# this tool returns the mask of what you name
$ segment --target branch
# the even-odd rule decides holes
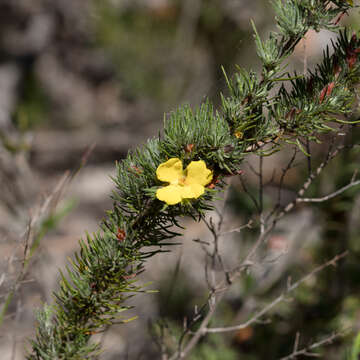
[[[181,342],[183,341],[184,337],[190,330],[188,326],[181,338],[182,340],[179,344],[178,350],[171,356],[169,360],[184,359],[192,349],[205,334],[210,333],[217,333],[235,331],[245,328],[256,322],[278,304],[286,299],[287,295],[295,290],[303,283],[324,269],[330,266],[330,265],[335,266],[339,260],[347,256],[348,252],[346,251],[336,256],[325,263],[319,266],[296,282],[291,285],[289,283],[287,288],[284,292],[246,322],[235,326],[216,328],[209,328],[207,327],[213,317],[217,307],[225,294],[226,290],[231,286],[230,282],[226,285],[222,282],[217,285],[214,290],[210,293],[208,302],[210,310],[209,311],[201,322],[197,331],[193,335],[193,336],[187,344],[184,349],[181,349]],[[216,297],[217,292],[219,295]]]
[[[31,259],[39,243],[38,235],[41,229],[42,223],[46,217],[56,205],[59,199],[59,196],[70,177],[70,173],[66,172],[59,181],[52,192],[46,197],[33,216],[31,216],[26,230],[24,244],[23,260],[21,266],[21,268],[7,295],[3,305],[0,311],[0,325],[3,323],[5,315],[14,296],[27,273],[30,259]]]
[[[290,360],[295,359],[299,356],[302,355],[310,357],[317,357],[318,355],[312,352],[311,351],[324,345],[331,344],[335,340],[339,338],[344,336],[350,329],[345,329],[339,332],[335,332],[321,340],[299,350],[297,350],[297,345],[298,339],[296,340],[294,348],[294,351],[290,354],[278,360]]]
[[[324,202],[333,198],[341,194],[347,190],[355,186],[360,185],[360,180],[356,180],[358,181],[352,181],[347,185],[332,193],[327,195],[320,198],[301,198],[297,199],[297,203],[306,202]]]
[[[335,257],[330,260],[314,269],[313,271],[303,277],[292,285],[288,285],[287,289],[279,296],[252,317],[247,321],[241,324],[233,326],[228,327],[208,328],[203,329],[204,333],[217,333],[234,331],[239,330],[245,328],[254,323],[258,321],[261,317],[267,313],[274,307],[279,303],[285,300],[287,295],[292,292],[299,287],[299,286],[310,278],[316,275],[317,273],[330,266],[330,265],[335,266],[339,260],[347,256],[348,252],[347,251],[335,256]]]

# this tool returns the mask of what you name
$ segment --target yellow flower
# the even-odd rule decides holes
[[[167,182],[170,184],[157,190],[156,197],[160,200],[165,202],[169,205],[173,205],[178,203],[185,199],[197,198],[203,194],[205,190],[204,186],[211,182],[212,178],[212,171],[207,168],[205,162],[201,160],[191,162],[184,171],[181,160],[177,158],[172,158],[167,161],[159,165],[156,171],[157,178],[161,181]]]

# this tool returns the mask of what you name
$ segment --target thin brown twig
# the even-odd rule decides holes
[[[295,353],[298,349],[300,338],[300,332],[297,332],[296,335],[293,349],[293,353]]]
[[[332,159],[334,159],[345,147],[345,145],[340,145],[336,147],[332,152],[333,142],[329,145],[329,149],[325,158],[312,174],[306,180],[303,185],[297,193],[297,195],[294,200],[290,202],[277,214],[268,228],[267,233],[272,231],[275,227],[278,221],[295,207],[297,203],[299,198],[302,198],[304,194],[313,182],[322,172]]]
[[[42,204],[36,212],[30,219],[28,225],[25,235],[24,246],[23,258],[21,268],[16,278],[11,286],[4,303],[0,311],[0,326],[4,319],[5,314],[10,303],[13,297],[17,291],[25,276],[27,272],[30,260],[33,254],[34,248],[34,240],[36,236],[36,229],[46,213],[47,213],[49,208],[53,201],[53,200],[65,185],[71,173],[66,172],[57,184],[51,194],[47,196]]]
[[[299,199],[303,196],[305,192],[310,186],[313,182],[322,172],[329,162],[339,154],[340,150],[344,149],[346,145],[340,145],[336,147],[334,151],[332,151],[333,145],[333,141],[329,147],[327,154],[324,160],[317,168],[307,179],[302,186],[298,192],[294,200],[290,202],[274,217],[272,221],[269,225],[265,227],[251,248],[249,252],[241,264],[232,270],[229,276],[229,281],[233,281],[238,275],[240,273],[246,269],[253,264],[252,259],[258,249],[264,242],[277,225],[278,221],[282,218],[293,209],[296,205]]]
[[[208,301],[209,311],[202,320],[197,330],[193,334],[189,327],[185,330],[178,345],[178,350],[168,359],[172,360],[185,358],[191,350],[206,333],[232,331],[241,329],[246,327],[253,323],[260,321],[262,316],[266,314],[279,303],[285,300],[287,295],[296,289],[299,285],[325,268],[331,265],[335,265],[340,259],[346,256],[346,252],[338,255],[324,264],[318,267],[310,273],[291,285],[290,282],[285,292],[284,292],[246,322],[233,327],[219,328],[209,328],[207,327],[213,316],[226,291],[232,283],[244,270],[253,265],[252,259],[259,247],[273,230],[280,219],[286,214],[292,210],[297,203],[297,199],[301,198],[305,192],[333,158],[337,156],[340,151],[345,148],[345,145],[339,145],[333,151],[333,143],[331,143],[325,159],[308,178],[298,192],[296,198],[286,206],[275,217],[269,226],[264,226],[258,238],[241,264],[230,272],[226,272],[226,280],[222,280],[215,286],[211,286],[211,290],[209,294]],[[185,346],[181,347],[188,333],[193,335]],[[248,190],[244,186],[244,182],[242,182],[245,191]],[[254,203],[258,205],[255,199]]]
[[[181,359],[187,355],[205,333],[210,332],[216,332],[233,331],[247,327],[251,323],[260,321],[260,318],[280,302],[283,301],[288,293],[294,290],[302,283],[315,274],[331,264],[335,264],[338,260],[346,255],[346,253],[341,254],[315,269],[315,270],[292,285],[289,285],[286,291],[260,311],[254,315],[251,319],[244,323],[234,327],[210,329],[206,327],[214,315],[217,306],[220,302],[226,291],[230,286],[234,279],[239,276],[242,271],[252,264],[252,258],[258,248],[275,226],[275,222],[273,222],[271,227],[264,228],[255,244],[239,267],[230,274],[226,272],[226,282],[222,281],[215,286],[211,286],[211,290],[208,298],[209,310],[205,317],[202,321],[198,329],[190,340],[182,350],[182,342],[184,341],[186,334],[190,333],[189,326],[184,332],[178,347],[177,352],[170,357],[170,360]],[[339,146],[333,153],[329,152],[325,160],[318,168],[314,175],[313,175],[304,183],[303,187],[299,190],[298,194],[302,194],[310,185],[316,176],[320,174],[322,170],[333,157],[338,153]],[[214,226],[205,222],[215,238],[219,238],[217,233]],[[287,211],[290,211],[289,207]]]
[[[299,286],[310,278],[316,275],[317,273],[330,266],[335,266],[339,260],[345,257],[348,253],[347,251],[337,255],[325,263],[319,266],[296,282],[292,284],[288,284],[287,289],[276,298],[270,303],[245,322],[234,326],[213,328],[205,328],[203,331],[206,333],[217,333],[234,331],[238,330],[243,329],[256,322],[264,315],[267,313],[279,303],[285,300],[287,295],[292,292],[299,287]]]
[[[285,168],[282,169],[282,171],[280,179],[278,188],[277,201],[275,205],[272,210],[266,217],[265,221],[268,222],[268,221],[275,213],[280,207],[281,205],[281,196],[285,178],[288,172],[292,167],[297,156],[298,151],[298,147],[294,147],[294,152],[292,156],[288,162]]]
[[[223,295],[221,294],[218,295],[219,290],[216,282],[215,269],[217,261],[226,277],[227,273],[225,269],[221,255],[219,251],[219,246],[218,241],[221,236],[220,233],[223,223],[224,218],[221,214],[217,226],[214,223],[211,217],[208,222],[205,217],[201,217],[206,226],[213,236],[213,249],[211,252],[203,246],[206,255],[205,270],[205,277],[209,290],[209,296],[206,304],[204,304],[199,312],[197,311],[194,318],[189,322],[186,325],[178,343],[178,350],[170,358],[170,360],[179,359],[183,358],[196,344],[202,336],[202,332],[201,327],[206,325],[211,319],[216,309],[218,303]],[[190,330],[193,324],[199,320],[200,314],[205,311],[206,307],[210,309],[202,321],[199,329],[195,332],[190,340],[186,345],[184,349],[182,349],[182,345],[185,338],[191,332]],[[211,281],[209,278],[209,259],[211,264],[210,270],[211,272]]]
[[[47,195],[43,201],[35,211],[33,215],[30,218],[26,229],[23,235],[24,239],[23,243],[24,247],[22,263],[20,270],[11,286],[4,303],[0,311],[0,325],[2,324],[6,312],[9,306],[11,301],[27,273],[30,261],[36,248],[36,238],[38,230],[45,217],[53,212],[61,198],[65,188],[72,181],[79,170],[84,166],[95,146],[95,144],[91,144],[87,149],[81,159],[79,166],[71,172],[68,170],[65,172],[49,195]]]
[[[224,232],[218,234],[220,237],[228,234],[236,232],[240,233],[243,229],[248,228],[252,228],[253,220],[251,219],[245,224],[240,226]]]
[[[249,161],[247,161],[247,165],[252,173],[257,176],[259,176],[259,173]]]
[[[295,359],[299,356],[302,355],[310,357],[315,357],[318,355],[314,353],[311,351],[322,346],[330,344],[335,340],[339,338],[344,336],[350,329],[345,329],[341,331],[333,333],[322,340],[321,340],[299,350],[298,350],[294,348],[294,351],[290,354],[286,356],[281,358],[280,360],[291,360]]]
[[[224,295],[226,290],[229,288],[230,284],[220,289],[220,287],[216,287],[216,289],[219,294],[216,298],[216,292],[211,292],[209,299],[209,311],[201,323],[198,329],[190,340],[182,350],[180,345],[178,351],[171,356],[169,360],[181,359],[185,358],[192,349],[206,333],[216,333],[233,331],[242,329],[260,320],[260,318],[271,310],[276,305],[286,299],[286,296],[297,288],[303,283],[324,269],[331,265],[335,266],[339,260],[345,257],[348,252],[345,252],[337,255],[325,263],[319,266],[296,282],[292,284],[289,283],[285,291],[260,311],[256,313],[253,317],[244,323],[232,327],[214,328],[209,328],[207,327],[213,316],[217,307]]]
[[[341,194],[347,190],[355,186],[360,185],[360,180],[354,181],[352,179],[350,183],[334,192],[322,197],[318,198],[301,198],[297,199],[297,203],[306,202],[324,202],[329,200]]]

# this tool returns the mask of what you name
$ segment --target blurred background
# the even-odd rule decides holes
[[[78,247],[77,240],[87,232],[95,231],[106,210],[112,207],[111,195],[115,161],[120,160],[133,148],[158,134],[162,127],[164,116],[185,102],[194,107],[208,97],[216,104],[220,102],[219,92],[226,92],[221,66],[231,75],[237,65],[258,71],[260,64],[256,56],[250,20],[254,21],[261,36],[265,37],[275,28],[272,8],[267,0],[56,0],[0,0],[0,197],[0,306],[5,303],[8,293],[15,292],[0,329],[0,359],[23,360],[26,339],[34,335],[34,310],[51,301],[58,277],[58,271]],[[359,323],[360,256],[359,235],[360,198],[354,190],[327,204],[299,209],[282,223],[269,243],[268,256],[284,255],[275,265],[270,260],[259,273],[250,274],[232,289],[218,315],[218,321],[223,324],[242,321],[255,309],[271,300],[283,287],[287,277],[302,275],[324,260],[346,249],[351,249],[351,255],[344,264],[323,274],[304,286],[291,303],[284,303],[273,312],[271,323],[247,328],[239,332],[205,338],[192,355],[191,359],[276,359],[291,352],[296,333],[300,331],[302,345],[345,324]],[[137,319],[126,326],[115,327],[102,338],[106,349],[101,359],[153,359],[157,350],[147,328],[162,318],[175,334],[180,332],[183,320],[205,297],[204,252],[192,239],[206,240],[210,235],[204,226],[184,220],[187,230],[182,246],[173,247],[173,253],[159,255],[149,262],[147,275],[141,281],[153,281],[151,287],[161,291],[155,295],[141,295],[135,298]],[[305,60],[310,67],[319,60],[324,47],[334,35],[329,32],[307,34],[306,43],[301,42],[290,60],[290,69],[303,70]],[[314,193],[328,192],[345,184],[359,161],[359,153],[349,150],[329,170],[327,178],[315,183]],[[236,180],[226,195],[227,199],[225,227],[230,228],[244,223],[255,210]],[[230,235],[222,245],[224,256],[229,263],[235,264],[244,249],[242,242],[251,237],[251,232],[245,236]],[[344,359],[352,336],[321,350],[325,359]],[[285,179],[289,199],[306,176],[306,167],[299,166]],[[39,243],[29,267],[24,270],[23,261],[24,245],[29,238]],[[280,154],[266,160],[265,170],[268,177],[289,159]],[[355,10],[343,23],[359,28],[359,11]],[[256,180],[249,172],[249,189],[256,191]],[[74,171],[64,186],[61,180],[67,170]],[[270,184],[266,190],[270,195],[275,185]],[[255,156],[249,163],[258,164]],[[92,151],[86,150],[96,143]],[[319,145],[317,154],[323,153]]]

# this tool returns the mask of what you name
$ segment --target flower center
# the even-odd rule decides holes
[[[180,176],[179,178],[174,180],[170,182],[171,185],[175,185],[184,186],[186,185],[186,176]]]
[[[186,177],[183,176],[178,179],[178,184],[182,186],[184,186],[186,181]]]

